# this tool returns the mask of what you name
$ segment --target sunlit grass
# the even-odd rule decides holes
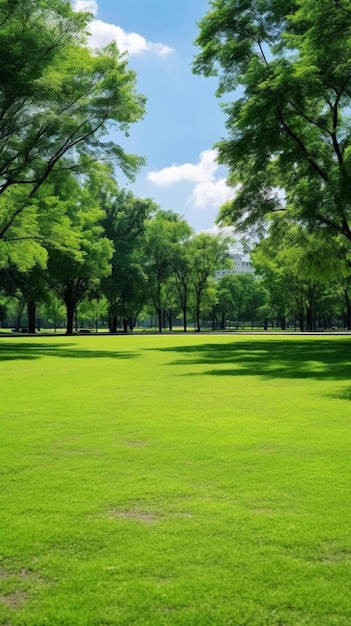
[[[0,624],[14,626],[184,625],[311,626],[348,626],[351,622],[351,536],[350,493],[351,337],[191,336],[123,336],[7,338],[0,339],[1,381],[1,430],[2,504],[0,580]]]

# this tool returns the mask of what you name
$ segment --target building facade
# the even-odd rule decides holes
[[[254,269],[247,255],[239,253],[231,253],[230,257],[234,264],[233,268],[228,268],[217,270],[215,274],[215,279],[220,280],[224,276],[230,274],[254,274]]]

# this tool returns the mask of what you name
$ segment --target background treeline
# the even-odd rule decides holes
[[[100,166],[97,196],[94,200],[86,188],[77,187],[76,192],[84,195],[84,202],[77,205],[73,215],[80,223],[74,234],[79,234],[79,247],[66,249],[55,245],[47,245],[47,261],[42,265],[37,263],[25,271],[12,263],[0,271],[1,289],[1,316],[3,325],[12,325],[34,332],[39,323],[54,328],[65,324],[67,333],[72,333],[80,325],[98,325],[105,322],[111,332],[133,328],[140,314],[152,318],[160,331],[166,325],[171,328],[172,320],[180,314],[185,331],[190,319],[199,331],[201,318],[208,316],[216,301],[216,293],[214,275],[217,269],[230,264],[228,257],[228,240],[206,233],[194,234],[186,221],[175,213],[160,210],[151,200],[135,198],[132,193],[118,188],[112,176],[107,176],[107,166]]]
[[[41,327],[53,329],[64,328],[68,334],[83,329],[96,330],[103,328],[112,333],[131,330],[136,326],[172,330],[174,322],[185,331],[190,327],[198,331],[203,327],[209,329],[238,329],[245,328],[314,330],[337,328],[351,328],[351,277],[347,257],[339,239],[316,235],[280,216],[272,221],[269,233],[255,246],[251,256],[257,274],[226,274],[219,280],[214,279],[216,270],[224,267],[233,268],[229,253],[230,240],[205,233],[194,234],[186,221],[177,214],[160,210],[151,200],[136,198],[132,193],[118,188],[113,178],[107,175],[106,167],[100,166],[99,210],[81,209],[81,247],[74,251],[48,247],[45,268],[37,264],[24,272],[13,264],[1,270],[0,318],[2,326],[35,331]]]

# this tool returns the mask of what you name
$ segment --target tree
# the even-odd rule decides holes
[[[167,304],[166,287],[166,282],[172,272],[177,254],[177,245],[187,240],[190,234],[191,230],[189,226],[185,220],[175,213],[171,211],[164,211],[158,210],[153,218],[147,221],[143,249],[143,268],[146,276],[149,295],[157,314],[159,332],[162,332],[162,313]]]
[[[235,101],[223,106],[227,116],[228,138],[218,142],[219,161],[229,167],[229,183],[236,188],[236,197],[221,208],[218,221],[231,224],[244,231],[251,226],[259,230],[265,216],[273,211],[285,210],[304,223],[339,233],[351,242],[351,128],[348,115],[351,93],[350,57],[351,53],[351,0],[287,0],[281,3],[274,0],[212,0],[210,10],[201,21],[197,44],[201,49],[194,63],[195,73],[219,76],[218,97],[228,92]]]
[[[59,324],[63,324],[66,318],[65,311],[65,307],[62,301],[53,290],[48,291],[46,300],[43,307],[43,313],[47,321],[54,329],[55,334]]]
[[[245,279],[244,295],[245,299],[244,308],[244,313],[246,317],[251,323],[251,328],[253,329],[256,321],[257,322],[264,319],[264,325],[266,330],[267,328],[268,302],[268,295],[261,279],[257,279],[251,274],[243,275]]]
[[[191,237],[193,233],[193,229],[188,224],[183,224],[181,239],[172,244],[169,258],[171,270],[171,275],[169,284],[172,292],[176,294],[179,305],[182,312],[183,322],[183,330],[187,333],[187,318],[191,288]]]
[[[229,263],[228,254],[228,248],[229,240],[205,233],[200,233],[192,238],[189,242],[188,250],[190,262],[190,274],[192,286],[194,293],[194,303],[196,331],[200,333],[200,314],[202,301],[206,293],[206,290],[214,276],[216,270],[224,266]]]
[[[233,310],[234,306],[233,298],[230,289],[224,286],[220,282],[216,285],[217,289],[217,298],[216,309],[215,313],[219,312],[220,316],[220,325],[222,330],[225,330],[226,326],[226,319],[228,314]]]
[[[112,173],[105,170],[104,178],[99,177],[97,181],[96,196],[106,212],[106,216],[102,222],[106,235],[113,244],[114,250],[111,262],[111,273],[102,279],[101,288],[108,301],[108,316],[110,332],[116,333],[117,329],[118,318],[122,318],[125,333],[129,324],[133,325],[135,317],[147,298],[145,276],[141,261],[141,250],[146,221],[158,207],[149,199],[141,199],[136,197],[131,193],[119,188],[113,178]],[[100,169],[100,174],[104,173]]]
[[[231,299],[233,305],[229,310],[234,314],[234,318],[237,322],[237,328],[239,329],[242,318],[244,306],[245,298],[245,283],[246,275],[229,274],[222,277],[219,284],[220,290],[226,291],[230,293]]]
[[[189,246],[187,241],[185,242],[177,243],[172,249],[171,260],[170,258],[171,268],[171,275],[170,280],[171,288],[177,295],[177,299],[182,313],[183,321],[183,331],[187,333],[187,318],[189,302],[189,298],[191,287],[191,276],[190,272],[191,262],[189,252]],[[189,227],[189,236],[192,230]]]
[[[91,292],[78,306],[77,316],[79,317],[80,322],[83,322],[83,324],[88,324],[90,328],[94,326],[96,334],[98,332],[99,322],[103,319],[107,317],[108,305],[106,298],[102,297],[97,293]]]
[[[70,3],[59,0],[2,0],[0,7],[1,40],[0,44],[1,62],[0,109],[0,246],[8,247],[22,241],[35,241],[37,247],[26,265],[37,262],[42,244],[42,235],[34,201],[41,186],[62,171],[86,172],[89,162],[106,158],[122,169],[128,176],[132,176],[142,161],[133,155],[127,155],[121,146],[106,139],[108,132],[114,128],[120,135],[127,133],[129,125],[143,117],[145,100],[135,90],[136,76],[127,68],[127,57],[120,54],[114,44],[93,52],[86,45],[86,33],[91,15],[73,12]]]
[[[316,233],[310,232],[304,227],[289,220],[287,216],[281,214],[276,216],[271,221],[269,235],[258,244],[252,254],[252,258],[257,272],[271,282],[278,282],[278,292],[283,299],[287,288],[294,300],[299,319],[300,329],[314,330],[316,326],[318,299],[321,295],[321,286],[328,283],[337,276],[347,278],[350,274],[350,252],[345,249],[344,238],[340,235],[329,236],[324,232]]]
[[[71,185],[66,189],[70,196],[65,198],[67,209],[71,222],[71,228],[75,231],[78,247],[70,251],[54,247],[49,248],[49,256],[46,270],[43,275],[48,284],[65,303],[67,315],[67,334],[72,334],[73,330],[74,317],[78,305],[87,293],[92,290],[96,291],[102,277],[108,275],[110,271],[109,261],[113,253],[113,246],[111,241],[106,237],[101,223],[106,214],[98,205],[95,198],[91,195],[88,187],[80,187],[71,176]]]

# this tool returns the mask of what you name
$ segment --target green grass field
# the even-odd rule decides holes
[[[351,626],[351,467],[350,444],[351,400],[351,336],[170,336],[13,337],[0,339],[1,488],[0,569],[0,624],[5,626],[159,626],[223,626]]]

